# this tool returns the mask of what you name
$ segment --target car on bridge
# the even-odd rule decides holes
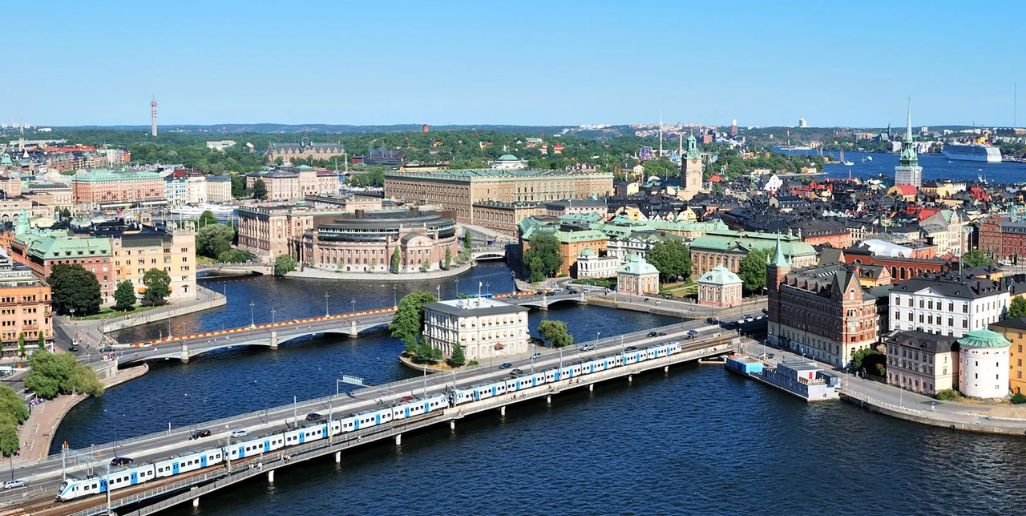
[[[591,351],[595,349],[595,346],[592,344],[585,344],[580,347],[580,351],[584,352]]]
[[[636,351],[638,348],[635,346],[628,346],[623,350],[626,352]]]
[[[305,419],[309,422],[313,422],[323,420],[324,416],[318,413],[314,412],[307,414]]]
[[[689,339],[696,337],[698,333],[695,329],[691,329],[690,331],[689,329],[686,335]]]
[[[244,429],[238,429],[230,432],[230,437],[235,438],[240,438],[245,437],[248,435],[248,431]]]
[[[194,430],[191,434],[189,438],[191,440],[196,440],[202,438],[211,436],[211,431],[208,429],[197,429],[199,430]]]
[[[19,488],[27,486],[26,481],[18,479],[14,479],[3,482],[3,489],[7,490],[8,489],[12,489]]]
[[[110,466],[122,466],[132,464],[134,461],[134,459],[127,457],[114,457],[110,462]]]
[[[500,363],[499,369],[507,369],[512,367],[512,364],[508,362],[506,362],[501,364]]]
[[[510,371],[510,375],[514,377],[516,377],[524,373],[524,371],[523,370],[519,368],[515,368]]]
[[[533,360],[533,359],[537,359],[542,357],[542,353],[540,352],[536,352],[532,354],[530,358]]]

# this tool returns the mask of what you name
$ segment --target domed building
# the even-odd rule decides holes
[[[1010,342],[999,333],[984,328],[970,332],[958,340],[960,346],[959,357],[959,392],[968,397],[985,399],[990,398],[1005,398],[1009,391],[1009,350]]]
[[[722,266],[717,266],[700,277],[698,281],[698,304],[703,305],[721,307],[732,307],[738,305],[742,302],[742,281],[737,274]]]
[[[528,169],[528,161],[520,159],[511,154],[504,154],[491,163],[491,168],[495,170],[524,170]]]

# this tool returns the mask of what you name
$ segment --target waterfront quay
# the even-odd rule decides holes
[[[402,444],[402,433],[448,421],[453,429],[459,419],[495,408],[503,416],[508,405],[542,397],[552,403],[552,396],[568,389],[583,387],[618,378],[626,378],[629,383],[635,374],[734,351],[739,341],[732,333],[718,331],[697,321],[656,328],[661,335],[650,337],[651,331],[640,331],[590,342],[594,349],[585,352],[582,347],[571,353],[550,352],[537,359],[525,359],[513,362],[512,366],[527,371],[544,371],[602,357],[609,358],[627,354],[672,342],[681,344],[680,352],[589,374],[584,374],[445,409],[436,416],[406,419],[396,425],[378,426],[297,447],[287,447],[277,454],[260,455],[232,463],[229,467],[216,466],[199,471],[192,476],[175,476],[165,481],[156,481],[113,492],[110,508],[126,507],[144,514],[198,497],[263,473],[273,482],[275,469],[297,465],[304,460],[335,453],[335,461],[341,461],[341,450],[391,437],[397,446]],[[108,510],[107,501],[100,495],[61,505],[51,501],[63,475],[74,477],[104,473],[102,466],[114,456],[132,456],[137,464],[159,460],[191,450],[226,446],[230,431],[245,429],[252,436],[295,428],[307,413],[326,414],[329,420],[340,414],[359,414],[414,397],[423,400],[457,389],[492,383],[510,377],[508,369],[475,368],[448,375],[432,375],[301,402],[206,423],[202,425],[94,447],[76,454],[69,462],[67,454],[52,456],[34,467],[22,469],[22,475],[31,481],[31,488],[1,495],[0,502],[13,509],[38,514],[80,512],[84,514],[97,514]],[[213,435],[196,441],[188,440],[195,428],[209,429]],[[686,339],[689,330],[701,330],[697,338]]]

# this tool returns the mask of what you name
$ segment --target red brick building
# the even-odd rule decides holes
[[[851,264],[881,266],[887,268],[890,273],[890,277],[895,281],[905,280],[926,274],[946,272],[951,269],[952,263],[938,258],[923,259],[919,258],[904,258],[873,255],[868,249],[850,248],[844,250],[841,257],[844,263]]]
[[[985,220],[979,227],[979,249],[996,260],[1001,261],[1008,261],[1020,256],[1026,257],[1026,220],[1006,215],[996,215]]]

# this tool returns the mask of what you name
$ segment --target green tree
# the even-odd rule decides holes
[[[123,311],[128,311],[133,309],[136,302],[135,288],[130,278],[118,283],[114,295],[115,305],[113,309]]]
[[[666,239],[654,245],[650,250],[647,256],[646,260],[660,271],[660,279],[664,282],[677,279],[686,280],[691,271],[691,263],[690,250],[680,239]]]
[[[145,272],[142,282],[146,289],[143,299],[143,302],[149,305],[163,305],[170,292],[171,278],[167,272],[163,270],[155,268],[151,268]]]
[[[231,193],[232,197],[238,199],[246,197],[246,186],[245,188],[246,181],[244,176],[238,175],[231,175]]]
[[[41,331],[39,331],[37,342],[37,350],[41,350],[46,349],[46,339],[45,334]]]
[[[398,308],[389,327],[392,337],[398,338],[406,344],[408,351],[415,347],[420,342],[424,316],[424,307],[437,300],[430,292],[418,291],[406,295],[400,300]]]
[[[450,268],[452,260],[452,256],[451,249],[447,247],[445,250],[444,259],[444,264],[443,268],[447,270]]]
[[[0,424],[0,453],[2,453],[4,457],[11,457],[18,453],[20,449],[20,443],[17,428],[14,424],[2,423],[4,424]]]
[[[273,271],[274,275],[281,277],[287,275],[288,273],[296,270],[297,264],[296,260],[290,255],[284,254],[279,256],[275,259]]]
[[[19,333],[18,342],[18,353],[21,358],[26,358],[26,341],[24,333]]]
[[[24,401],[13,388],[3,385],[0,388],[0,424],[7,424],[16,425],[25,421],[29,415],[28,409]]]
[[[91,368],[83,364],[79,364],[70,353],[51,353],[44,350],[40,350],[32,355],[29,360],[30,371],[25,380],[25,386],[39,396],[46,399],[51,399],[61,394],[68,394],[79,393],[97,396],[102,394],[103,388]]]
[[[101,301],[100,287],[95,275],[79,265],[58,264],[53,266],[48,281],[51,287],[51,299],[54,310],[59,314],[66,315],[72,313],[83,316],[98,313]]]
[[[261,179],[257,179],[254,183],[252,194],[254,199],[261,200],[265,200],[267,197],[267,188],[265,182]]]
[[[471,251],[473,247],[473,239],[471,231],[469,229],[465,229],[463,236],[463,248],[467,251]]]
[[[1019,297],[1015,297],[1012,301],[1009,308],[1007,316],[1009,318],[1016,319],[1014,318],[1026,317],[1026,299]]]
[[[982,251],[977,249],[978,250],[971,250],[965,253],[961,258],[963,266],[968,267],[988,266],[996,264],[993,260]]]
[[[452,356],[449,358],[448,363],[453,367],[462,367],[465,363],[466,359],[465,354],[461,345],[457,344],[453,346]]]
[[[216,260],[221,254],[231,250],[231,243],[234,237],[234,230],[230,227],[224,224],[212,224],[200,228],[196,233],[196,246],[197,254],[208,257]]]
[[[558,348],[572,345],[574,341],[573,337],[569,333],[566,325],[563,321],[547,320],[542,320],[538,327],[538,331],[542,334],[544,339],[551,347]]]
[[[399,273],[401,262],[401,258],[400,253],[398,247],[395,247],[390,259],[390,272],[394,274]]]
[[[531,236],[528,249],[523,255],[523,259],[528,275],[532,278],[553,276],[559,268],[561,263],[560,245],[559,241],[554,234],[546,232],[537,232]]]
[[[767,261],[770,251],[765,249],[753,249],[740,261],[738,275],[743,282],[745,288],[751,292],[757,292],[766,286],[766,277]]]
[[[200,228],[210,225],[217,224],[220,223],[211,210],[204,210],[200,216],[197,222],[197,226]]]

